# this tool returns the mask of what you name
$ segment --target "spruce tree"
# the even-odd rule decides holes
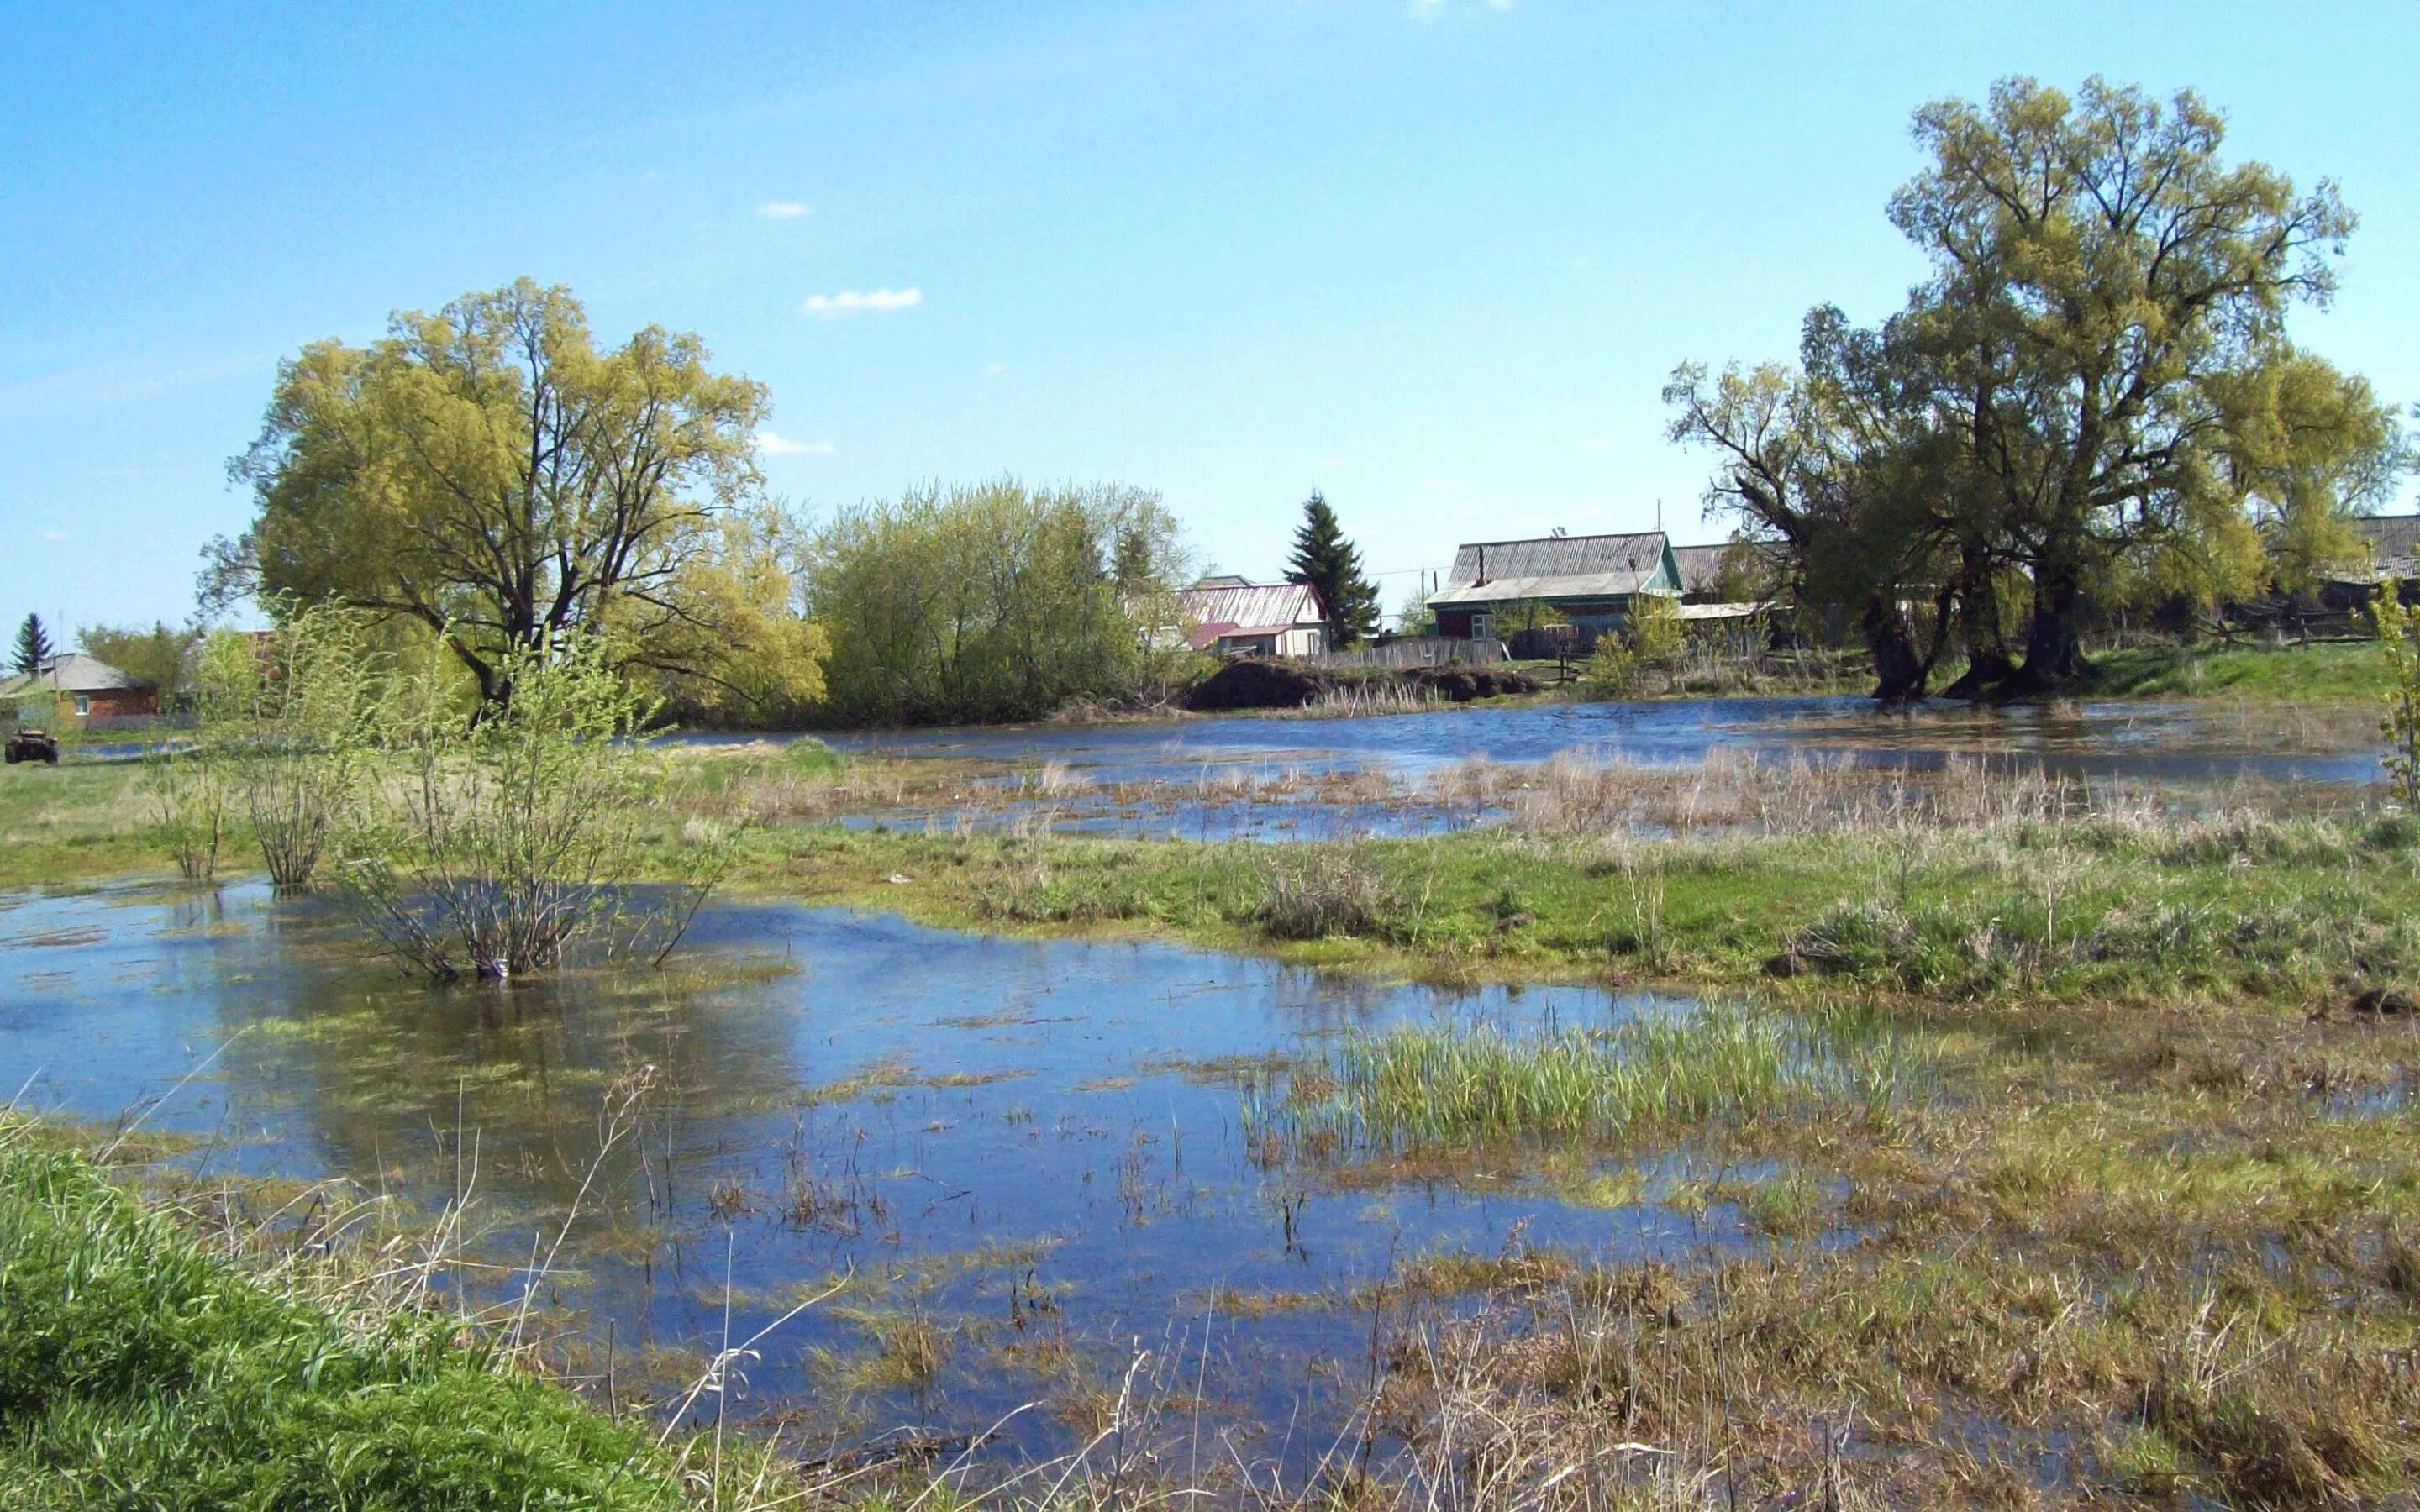
[[[38,672],[54,655],[54,648],[46,630],[38,615],[29,613],[23,622],[17,635],[14,651],[14,668],[19,673],[29,675]]]
[[[1334,510],[1316,489],[1304,505],[1305,523],[1296,531],[1287,576],[1290,582],[1311,585],[1329,621],[1333,646],[1342,650],[1377,633],[1381,613],[1377,588],[1363,575],[1357,548],[1343,536]]]

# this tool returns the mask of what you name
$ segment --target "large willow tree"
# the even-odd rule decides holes
[[[259,513],[240,540],[214,545],[204,596],[223,602],[244,594],[303,603],[333,602],[413,620],[442,638],[492,703],[509,701],[515,658],[566,636],[607,636],[626,671],[654,672],[691,702],[799,701],[820,692],[821,634],[798,616],[754,463],[755,429],[768,409],[763,385],[713,371],[700,339],[649,326],[612,350],[597,349],[582,308],[567,290],[528,281],[462,297],[437,313],[397,312],[385,337],[364,347],[321,340],[282,364],[261,435],[229,471],[255,491]]]
[[[1008,479],[970,486],[933,487],[838,511],[815,532],[809,548],[809,599],[815,620],[833,632],[827,714],[866,725],[976,722],[1040,717],[1076,700],[1117,701],[1148,694],[1185,659],[1171,588],[1186,567],[1175,521],[1154,494],[1114,485],[1035,488]]]
[[[2093,79],[2074,97],[2023,78],[1997,85],[1985,104],[1943,100],[1916,112],[1914,134],[1931,161],[1891,201],[1891,220],[1927,256],[1930,272],[1901,311],[1872,332],[1854,332],[1832,311],[1811,317],[1797,368],[1680,369],[1670,389],[1676,439],[1710,446],[1721,456],[1709,501],[1754,537],[1784,543],[1807,586],[1860,606],[1885,696],[1920,695],[1944,647],[1962,646],[1969,671],[1954,692],[2002,695],[2040,690],[2086,671],[2080,634],[2092,603],[2163,595],[2208,603],[2283,576],[2259,533],[2304,558],[2343,548],[2342,520],[2401,466],[2391,416],[2362,383],[2290,345],[2285,320],[2294,305],[2325,303],[2352,219],[2326,181],[2305,193],[2273,167],[2222,160],[2223,118],[2189,90],[2166,103]]]

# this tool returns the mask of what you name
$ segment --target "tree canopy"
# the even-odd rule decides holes
[[[150,629],[93,625],[80,629],[77,640],[84,651],[156,690],[163,706],[171,705],[186,690],[189,656],[201,637],[198,629],[175,629],[157,622]]]
[[[832,631],[827,717],[864,724],[972,722],[1040,717],[1075,700],[1120,701],[1148,691],[1175,654],[1159,632],[1177,619],[1170,585],[1183,579],[1184,561],[1174,520],[1153,494],[1115,485],[1034,488],[1007,478],[972,486],[929,486],[901,498],[842,509],[814,532],[806,548],[808,600],[815,622]]]
[[[1675,439],[1710,447],[1720,458],[1708,502],[1753,538],[1780,543],[1802,594],[1859,609],[1886,696],[1920,694],[1945,648],[1962,649],[1969,673],[1953,692],[2037,691],[2086,671],[2079,635],[2090,603],[2164,596],[2207,604],[2345,550],[2347,515],[2381,496],[2402,463],[2393,418],[2363,383],[2292,346],[2285,329],[2292,306],[2325,304],[2353,218],[2325,180],[2304,193],[2272,166],[2223,161],[2224,120],[2190,90],[2165,103],[2094,78],[2073,97],[2020,77],[2001,82],[1983,104],[1946,99],[1916,112],[1915,138],[1931,161],[1891,200],[1891,221],[1928,257],[1928,277],[1881,327],[1861,331],[1827,306],[1807,316],[1796,367],[1680,368],[1668,390]]]
[[[1335,511],[1316,488],[1304,504],[1304,521],[1295,534],[1287,581],[1312,586],[1328,618],[1333,643],[1341,650],[1377,634],[1383,612],[1377,589],[1363,574],[1358,550],[1343,534]]]
[[[625,669],[642,668],[731,697],[815,695],[820,639],[791,611],[789,578],[764,523],[753,433],[769,407],[762,385],[713,370],[700,338],[648,326],[611,351],[597,349],[582,306],[567,290],[528,281],[460,298],[436,314],[397,312],[385,337],[360,348],[326,339],[282,363],[260,436],[229,472],[255,491],[258,514],[240,540],[216,543],[204,581],[206,605],[251,594],[302,603],[334,602],[411,619],[442,637],[491,702],[508,699],[511,658],[568,634],[609,636]],[[748,664],[745,677],[728,675],[734,658]]]
[[[12,664],[17,673],[29,675],[39,671],[54,653],[46,628],[37,613],[28,613],[19,626],[14,643]]]

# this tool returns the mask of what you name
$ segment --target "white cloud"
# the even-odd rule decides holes
[[[1584,450],[1592,453],[1601,452],[1607,449],[1610,443],[1606,438],[1592,438],[1586,441]]]
[[[770,220],[789,220],[802,217],[812,213],[812,207],[801,203],[775,201],[768,201],[759,205],[755,212],[759,217]]]
[[[985,377],[997,377],[1004,375],[1007,371],[1007,367],[1004,363],[994,361],[986,363],[983,370]]]
[[[42,532],[42,539],[46,542],[57,542],[65,540],[68,536],[68,532],[58,529],[47,529]]]
[[[1455,8],[1452,0],[1406,0],[1405,12],[1412,21],[1424,24],[1435,22]],[[1512,9],[1516,0],[1481,0],[1481,7],[1489,11],[1504,12]]]
[[[1427,492],[1438,492],[1447,491],[1451,486],[1445,480],[1435,478],[1426,478],[1419,481],[1417,486],[1419,490]]]
[[[768,430],[758,433],[756,440],[757,451],[766,455],[824,455],[833,454],[836,448],[830,440],[800,440],[784,438]]]
[[[896,290],[883,288],[862,291],[850,290],[811,296],[800,307],[801,313],[828,319],[861,313],[888,313],[912,307],[922,302],[921,289],[911,286]]]

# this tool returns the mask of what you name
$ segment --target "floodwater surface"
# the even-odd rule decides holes
[[[1693,1005],[1585,987],[1456,990],[1375,982],[1168,945],[990,937],[927,929],[886,916],[744,901],[713,903],[667,971],[574,974],[510,989],[428,989],[363,959],[360,943],[328,910],[243,887],[0,895],[0,1072],[38,1110],[181,1134],[194,1168],[348,1180],[427,1215],[472,1192],[478,1296],[512,1298],[578,1201],[567,1242],[535,1294],[541,1327],[613,1351],[622,1394],[675,1391],[726,1338],[747,1340],[804,1300],[837,1290],[756,1344],[734,1409],[836,1440],[914,1423],[950,1438],[978,1432],[1028,1402],[1001,1436],[1036,1453],[1076,1444],[1139,1350],[1151,1352],[1145,1379],[1200,1388],[1225,1441],[1297,1466],[1324,1451],[1371,1365],[1370,1288],[1423,1257],[1560,1248],[1604,1262],[1688,1256],[1756,1242],[1720,1194],[1681,1211],[1657,1200],[1685,1180],[1706,1190],[1690,1155],[1528,1157],[1499,1167],[1346,1169],[1271,1154],[1248,1112],[1274,1066],[1354,1032],[1405,1023],[1589,1029]]]
[[[2241,711],[2118,701],[1987,708],[1941,702],[1888,711],[1857,695],[1483,705],[1344,719],[1230,716],[1174,721],[845,733],[826,737],[843,750],[1016,764],[1059,762],[1102,783],[1191,779],[1205,768],[1239,763],[1315,772],[1373,767],[1415,778],[1459,761],[1541,762],[1565,751],[1585,751],[1614,764],[1684,767],[1719,749],[1783,758],[1795,753],[1930,770],[1961,754],[2034,764],[2058,775],[2179,780],[2250,778],[2295,781],[2366,782],[2381,770],[2372,738],[2320,730],[2303,739],[2287,713],[2247,718]]]

